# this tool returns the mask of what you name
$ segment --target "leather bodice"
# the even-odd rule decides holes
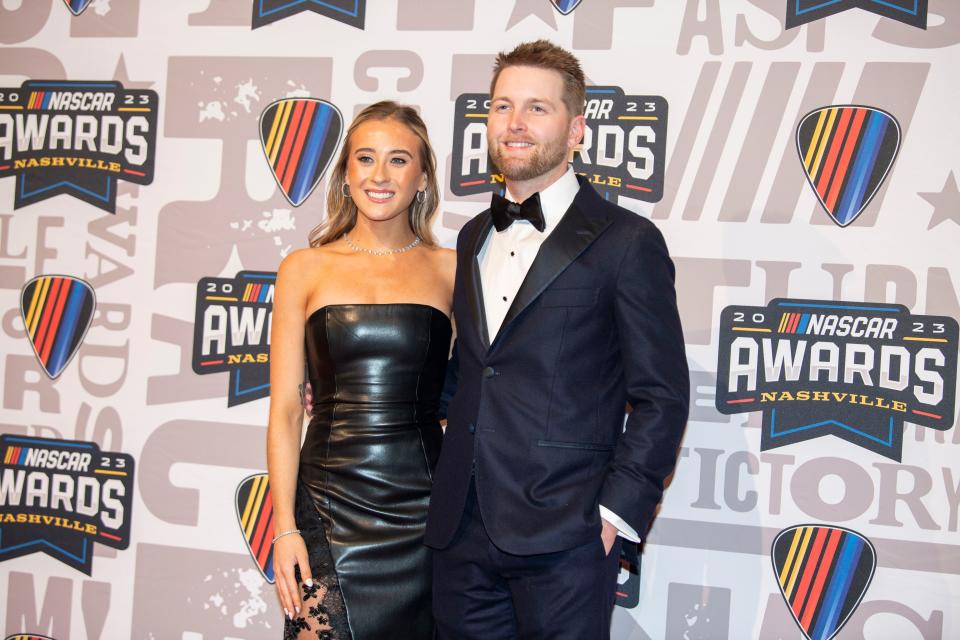
[[[360,423],[375,424],[378,428],[436,421],[436,410],[443,383],[451,336],[450,320],[437,309],[424,305],[403,303],[399,304],[363,304],[331,305],[320,308],[307,319],[306,346],[308,377],[313,389],[314,421],[348,419],[356,426]]]

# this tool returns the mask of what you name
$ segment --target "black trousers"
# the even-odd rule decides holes
[[[465,509],[458,531],[447,549],[433,551],[433,610],[439,640],[565,640],[608,640],[619,572],[620,538],[606,555],[598,532],[596,541],[564,551],[526,556],[508,554],[497,548],[488,537],[481,518],[474,486],[471,482]]]

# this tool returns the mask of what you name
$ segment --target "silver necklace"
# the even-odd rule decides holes
[[[344,238],[345,242],[353,251],[366,253],[371,255],[380,256],[394,255],[406,252],[419,245],[421,241],[420,237],[415,238],[412,242],[405,246],[393,249],[372,249],[359,246],[352,241],[346,232]]]

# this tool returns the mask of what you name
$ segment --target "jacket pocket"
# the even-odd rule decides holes
[[[610,445],[598,443],[570,442],[566,441],[544,440],[542,439],[537,441],[537,445],[543,447],[548,447],[572,449],[590,450],[595,451],[610,451],[614,449],[614,445]]]
[[[596,288],[570,288],[566,289],[548,289],[541,294],[541,305],[547,307],[572,307],[591,306],[597,303],[600,289]]]

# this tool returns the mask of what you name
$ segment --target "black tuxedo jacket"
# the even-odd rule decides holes
[[[577,197],[552,233],[545,239],[492,344],[488,341],[477,257],[493,225],[489,209],[467,223],[459,234],[454,309],[458,336],[450,369],[457,385],[447,410],[448,421],[439,462],[435,472],[425,542],[435,548],[447,547],[460,524],[472,472],[475,478],[478,502],[489,537],[504,552],[527,555],[565,550],[599,538],[599,503],[614,512],[644,536],[662,495],[664,478],[673,471],[688,410],[689,379],[674,289],[674,270],[661,234],[648,220],[601,198],[583,179]],[[624,426],[624,410],[628,403],[633,408]]]

